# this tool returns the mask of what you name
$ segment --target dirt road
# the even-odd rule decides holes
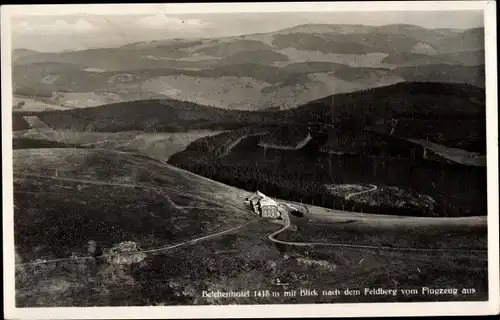
[[[370,185],[371,187],[371,189],[365,190],[359,192],[355,192],[347,195],[345,198],[345,200],[348,200],[354,196],[357,196],[366,193],[372,192],[377,190],[378,188],[378,187],[374,185]]]
[[[324,246],[346,248],[348,248],[378,250],[404,251],[411,252],[433,253],[442,252],[465,253],[487,253],[487,250],[480,250],[466,249],[462,250],[456,249],[436,249],[422,248],[400,247],[377,246],[359,245],[350,244],[334,243],[306,242],[283,241],[275,238],[280,234],[289,228],[291,223],[288,213],[285,213],[282,217],[284,222],[283,227],[269,235],[268,239],[273,242],[287,245],[298,246]]]
[[[129,252],[119,253],[122,255],[130,255],[140,253],[153,253],[168,250],[187,245],[190,245],[205,240],[219,236],[235,231],[255,222],[261,219],[253,219],[253,220],[237,226],[224,230],[181,242],[177,244],[164,246],[162,247],[146,250],[135,252]],[[93,180],[69,178],[49,176],[25,173],[14,172],[14,174],[26,176],[50,179],[88,184],[112,186],[116,186],[136,188],[153,189],[167,189],[173,192],[170,188],[165,188],[125,183],[116,183]],[[16,266],[35,265],[66,261],[78,261],[94,258],[90,256],[83,256],[85,257],[69,258],[65,258],[46,260],[16,264]],[[177,206],[173,201],[169,199],[172,204],[178,209],[195,208],[199,207],[187,207]],[[185,193],[177,191],[178,194],[189,195]]]

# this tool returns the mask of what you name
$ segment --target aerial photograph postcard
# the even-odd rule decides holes
[[[158,317],[146,310],[162,310],[164,317],[188,317],[190,309],[200,317],[208,317],[230,310],[240,318],[276,315],[304,316],[341,305],[356,316],[374,306],[395,314],[390,303],[414,304],[413,312],[476,312],[485,314],[498,308],[498,222],[496,95],[496,65],[495,38],[495,5],[484,1],[446,2],[435,9],[429,0],[420,7],[373,2],[361,11],[360,4],[331,4],[329,8],[281,3],[227,4],[169,5],[75,5],[2,7],[2,91],[4,234],[5,287],[10,317],[68,319],[108,310],[104,318],[114,318],[113,307],[122,307],[119,317]]]

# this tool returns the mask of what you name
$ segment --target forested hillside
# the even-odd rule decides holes
[[[389,120],[401,117],[425,120],[473,119],[485,119],[485,90],[471,85],[415,82],[397,84],[384,87],[342,94],[338,94],[313,101],[295,109],[281,111],[277,110],[255,112],[224,109],[171,99],[144,100],[110,104],[98,107],[81,109],[50,111],[36,113],[40,120],[55,129],[72,129],[80,131],[95,131],[110,132],[134,130],[157,131],[175,131],[193,129],[235,129],[243,126],[256,125],[288,125],[301,124],[318,127],[333,123],[350,127],[354,126],[362,128],[381,120]],[[21,115],[13,114],[14,120],[22,127]]]
[[[382,88],[366,90],[350,94],[341,94],[317,100],[296,109],[278,112],[272,111],[261,116],[283,120],[282,125],[251,127],[261,135],[249,136],[247,128],[198,140],[183,151],[170,158],[172,164],[225,183],[249,190],[258,189],[276,197],[340,209],[391,214],[440,216],[463,216],[483,214],[485,210],[486,171],[484,167],[470,167],[455,163],[425,148],[422,144],[415,143],[410,139],[424,139],[445,145],[461,146],[468,150],[474,150],[485,153],[485,120],[484,90],[470,85],[460,85],[421,83],[403,83]],[[365,184],[388,185],[423,194],[431,195],[436,201],[436,207],[426,209],[409,207],[362,204],[329,194],[326,185]],[[312,138],[305,146],[297,150],[273,147],[294,145],[309,134]],[[228,152],[220,150],[238,140],[242,141]],[[460,198],[455,197],[457,190],[462,194]]]

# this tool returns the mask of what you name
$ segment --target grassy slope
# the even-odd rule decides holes
[[[426,81],[445,82],[466,83],[481,87],[485,87],[485,69],[484,65],[472,66],[450,65],[438,65],[433,64],[429,65],[425,65],[409,67],[402,67],[394,69],[392,72],[396,73],[407,81]]]
[[[65,261],[43,265],[18,267],[16,272],[17,302],[19,307],[157,305],[250,303],[337,302],[452,299],[484,299],[486,294],[485,257],[473,254],[465,256],[445,254],[434,255],[316,247],[305,250],[291,246],[275,245],[267,240],[267,235],[277,229],[277,225],[259,221],[233,233],[148,256],[142,263],[120,266],[115,264]],[[97,150],[56,149],[36,150],[14,151],[14,171],[33,174],[53,176],[57,167],[59,178],[82,179],[100,182],[138,184],[145,187],[119,187],[15,175],[15,217],[16,251],[21,262],[43,257],[67,257],[71,252],[84,253],[86,241],[93,238],[107,248],[114,243],[127,240],[137,241],[146,249],[174,243],[241,224],[250,220],[249,211],[241,205],[248,193],[205,179],[146,158]],[[378,225],[371,228],[368,222],[363,228],[346,228],[345,223],[325,224],[297,220],[299,232],[286,232],[282,239],[297,238],[307,240],[332,241],[350,235],[349,242],[363,244],[389,241],[394,245],[408,246],[417,244],[432,247],[448,247],[456,241],[476,247],[484,236],[484,225],[469,226],[449,236],[428,242],[429,232],[443,234],[448,228],[445,221],[438,229],[431,229],[427,223],[412,219],[407,226],[410,230]],[[451,297],[384,297],[364,296],[348,298],[336,297],[280,298],[263,301],[257,298],[215,300],[201,297],[201,290],[251,290],[259,288],[281,291],[308,287],[320,289],[369,287],[389,284],[402,287],[441,286],[476,287],[476,295]],[[198,206],[206,209],[175,208],[173,202],[178,206]],[[285,287],[274,285],[276,279],[289,284]],[[337,222],[349,222],[350,217],[340,218]],[[339,234],[334,240],[326,234]],[[370,237],[362,240],[368,232]]]
[[[25,137],[14,137],[12,145],[13,150],[20,149],[48,148],[75,148],[82,147],[76,144],[71,144],[54,141],[38,139],[34,139]]]
[[[30,149],[16,151],[14,155],[14,171],[28,172],[35,175],[54,176],[57,168],[59,177],[77,179],[102,181],[106,183],[117,183],[145,185],[152,189],[139,189],[138,196],[132,196],[135,189],[130,187],[110,186],[95,186],[88,184],[69,181],[56,181],[44,178],[18,176],[15,180],[15,191],[33,192],[33,194],[17,194],[15,202],[16,206],[37,208],[40,201],[47,201],[51,203],[44,219],[26,220],[17,220],[16,227],[19,235],[16,241],[28,251],[18,253],[24,257],[33,253],[29,248],[37,243],[43,246],[51,243],[44,240],[46,236],[59,238],[58,245],[64,244],[68,250],[82,245],[86,242],[82,235],[109,245],[124,238],[127,233],[133,238],[144,238],[150,233],[162,240],[176,240],[181,233],[175,233],[175,237],[170,233],[183,231],[190,235],[190,230],[195,233],[204,225],[201,220],[210,218],[215,222],[245,221],[247,215],[239,215],[227,216],[224,210],[218,215],[208,212],[211,216],[198,217],[195,212],[179,210],[170,202],[164,193],[173,188],[173,198],[179,192],[185,195],[194,194],[186,190],[192,188],[190,179],[185,179],[183,175],[174,170],[170,175],[164,177],[157,174],[161,167],[154,161],[145,162],[141,157],[131,157],[104,150],[72,149]],[[190,214],[194,215],[191,225],[185,230],[173,230],[179,226],[167,222],[161,224],[162,219],[173,219],[177,215],[188,215],[183,218],[188,219]],[[80,200],[60,201],[60,192],[67,187],[73,189],[67,191],[82,195]],[[117,222],[123,223],[123,227],[131,227],[129,231],[116,229],[116,233],[108,233]],[[82,208],[81,215],[68,214],[71,205]],[[199,186],[201,192],[213,193],[217,189],[207,188],[206,184]],[[191,199],[192,203],[183,201],[182,205],[196,205],[197,199]],[[78,219],[89,219],[86,226],[78,223]],[[51,252],[56,255],[67,255],[68,252]],[[35,237],[27,238],[21,235],[33,233]],[[40,188],[40,185],[52,182],[51,186]],[[48,233],[40,233],[35,230],[53,230]],[[133,215],[134,210],[138,210],[143,216]],[[124,202],[127,197],[131,197],[128,204]],[[116,197],[107,201],[109,195]],[[120,212],[119,207],[128,209]],[[95,193],[91,190],[102,190],[102,191]],[[103,215],[103,205],[107,213]],[[59,223],[53,224],[55,218]],[[51,254],[50,250],[44,254]]]
[[[31,130],[17,131],[13,133],[14,139],[14,149],[30,146],[33,148],[40,146],[51,146],[56,147],[79,146],[87,148],[101,148],[111,150],[125,150],[145,153],[152,156],[166,160],[172,155],[183,150],[191,143],[201,138],[214,135],[221,133],[220,131],[209,131],[201,130],[195,131],[167,133],[169,132],[152,133],[136,131],[129,131],[112,133],[102,132],[79,132],[67,130],[39,129],[29,129]]]

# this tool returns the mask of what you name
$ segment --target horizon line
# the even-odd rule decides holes
[[[188,37],[174,37],[143,41],[136,41],[115,46],[105,47],[90,46],[84,49],[74,49],[50,51],[43,51],[32,49],[25,47],[19,47],[15,48],[12,44],[12,52],[16,50],[25,50],[40,53],[54,53],[61,52],[59,53],[77,52],[89,50],[104,49],[118,49],[128,45],[143,43],[150,43],[154,41],[183,40],[197,40],[220,39],[226,39],[235,37],[239,37],[270,34],[303,26],[353,26],[377,28],[392,26],[411,26],[426,30],[456,30],[463,33],[470,30],[479,29],[484,29],[484,26],[461,28],[444,27],[442,28],[430,28],[415,24],[401,23],[386,24],[382,25],[355,24],[343,23],[339,24],[317,23],[306,23],[304,24],[298,24],[293,26],[265,32],[251,33],[237,34],[225,36]],[[331,31],[333,34],[335,31]],[[328,31],[323,33],[329,33]]]

